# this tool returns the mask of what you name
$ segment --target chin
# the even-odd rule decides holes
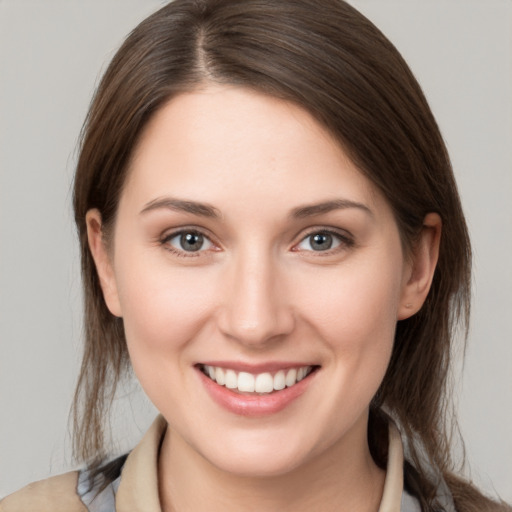
[[[267,457],[248,458],[241,454],[237,454],[228,460],[224,459],[216,462],[211,460],[219,470],[228,473],[242,477],[259,479],[272,478],[286,475],[301,466],[301,460],[296,457],[284,457],[280,454]]]
[[[249,478],[265,478],[286,475],[307,462],[312,456],[313,446],[308,449],[305,443],[299,443],[298,440],[292,440],[289,435],[283,439],[277,436],[273,439],[263,438],[260,432],[256,439],[250,440],[247,435],[246,439],[231,440],[224,444],[219,443],[202,451],[203,457],[221,471]]]

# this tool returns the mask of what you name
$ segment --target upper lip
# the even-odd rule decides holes
[[[310,366],[319,366],[311,362],[283,361],[275,361],[260,363],[248,363],[240,361],[202,361],[197,365],[204,365],[223,368],[224,369],[230,369],[239,372],[245,372],[253,374],[257,374],[269,372],[275,372],[281,370],[285,370],[293,368],[298,368]]]

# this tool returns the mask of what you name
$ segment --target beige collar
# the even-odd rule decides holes
[[[158,489],[158,453],[167,425],[166,421],[162,416],[158,416],[142,440],[129,455],[123,468],[121,481],[116,497],[116,512],[161,512]],[[389,441],[388,460],[384,490],[379,512],[400,512],[403,487],[403,451],[400,435],[394,424],[390,424],[389,431]]]

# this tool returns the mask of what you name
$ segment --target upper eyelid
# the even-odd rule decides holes
[[[306,229],[306,231],[302,230],[295,238],[299,237],[299,242],[310,236],[314,234],[321,233],[325,233],[334,235],[346,240],[349,239],[353,241],[354,237],[350,232],[345,229],[323,226],[317,226]]]
[[[177,228],[165,230],[162,233],[159,237],[160,240],[163,241],[171,239],[181,234],[186,233],[197,233],[209,239],[213,243],[215,243],[214,239],[215,237],[211,234],[209,230],[193,226],[186,226]]]
[[[195,227],[181,227],[165,231],[158,238],[158,244],[162,246],[166,250],[178,255],[183,255],[189,257],[199,257],[201,254],[209,252],[216,252],[219,250],[220,246],[210,234],[203,229]],[[177,247],[175,247],[169,243],[173,239],[185,233],[195,233],[199,234],[209,241],[212,247],[195,251],[186,251]]]
[[[294,243],[291,249],[294,252],[314,252],[320,255],[327,255],[340,250],[339,246],[323,251],[300,251],[297,247],[309,237],[315,234],[321,234],[319,233],[328,234],[337,237],[341,246],[345,245],[345,248],[352,247],[355,243],[354,236],[345,230],[333,228],[321,227],[316,227],[310,229],[306,234],[302,234],[297,242]]]
[[[293,248],[310,236],[317,233],[327,233],[339,237],[341,240],[346,241],[354,242],[354,238],[352,234],[345,229],[325,226],[314,226],[309,228],[303,229],[293,237],[295,241],[293,244]],[[162,243],[167,241],[183,233],[192,232],[200,234],[209,240],[213,244],[219,248],[221,245],[213,234],[208,229],[192,225],[189,226],[181,226],[177,228],[166,230],[159,236],[159,241]]]

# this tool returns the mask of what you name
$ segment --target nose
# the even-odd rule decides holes
[[[274,342],[292,332],[295,323],[293,311],[284,283],[284,279],[277,263],[269,256],[258,255],[253,252],[250,256],[240,256],[229,268],[223,284],[224,298],[218,318],[218,325],[221,332],[226,336],[250,348],[266,347],[269,342]]]

